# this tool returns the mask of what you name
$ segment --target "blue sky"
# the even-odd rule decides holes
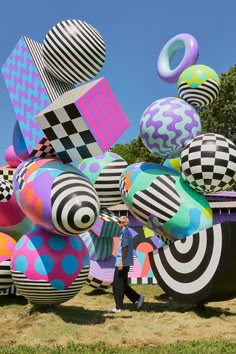
[[[107,56],[105,65],[97,77],[105,76],[131,124],[127,130],[116,143],[126,143],[138,136],[140,119],[145,109],[155,100],[169,96],[175,96],[177,92],[176,85],[163,82],[157,75],[156,62],[161,49],[168,40],[178,34],[183,32],[192,34],[198,41],[200,52],[198,63],[207,65],[213,68],[219,75],[236,62],[236,28],[235,23],[236,1],[230,0],[221,1],[201,0],[194,2],[183,0],[178,1],[172,0],[167,1],[149,0],[121,0],[117,1],[107,0],[62,0],[42,0],[38,1],[30,0],[12,0],[1,2],[0,21],[0,64],[2,65],[22,35],[26,36],[37,41],[42,42],[45,36],[52,26],[63,20],[70,19],[78,19],[86,21],[99,30],[106,44]],[[7,147],[12,144],[12,136],[15,119],[15,115],[2,75],[0,81],[0,114],[1,118],[0,141],[0,164],[5,166],[4,154]]]

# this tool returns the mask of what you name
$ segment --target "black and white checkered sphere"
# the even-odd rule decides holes
[[[68,83],[82,83],[92,79],[99,73],[103,66],[105,61],[106,51],[104,40],[97,30],[89,24],[80,20],[66,20],[57,24],[49,31],[44,40],[43,45],[43,56],[45,67],[57,78]]]
[[[232,141],[219,134],[207,133],[196,137],[193,139],[186,145],[181,154],[181,174],[184,180],[196,191],[200,193],[212,193],[229,190],[234,185],[236,177],[236,147]]]
[[[6,180],[5,180],[2,178],[0,178],[0,202],[8,202],[10,199],[13,193],[13,188],[11,183]]]

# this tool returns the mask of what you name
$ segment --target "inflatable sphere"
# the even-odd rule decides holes
[[[65,82],[72,83],[81,83],[86,82],[94,78],[99,73],[103,66],[105,61],[106,51],[104,40],[97,30],[89,24],[80,20],[66,20],[55,25],[48,33],[43,42],[43,56],[45,67],[57,78]]]
[[[0,232],[0,291],[2,291],[11,287],[13,283],[13,281],[11,275],[10,266],[12,253],[15,247],[16,243],[16,242],[13,238],[8,235],[4,233]]]
[[[152,103],[144,112],[141,118],[140,125],[140,136],[145,147],[156,156],[163,157],[167,159],[179,156],[184,146],[188,142],[193,138],[201,133],[201,124],[199,115],[191,105],[181,99],[172,97],[168,97],[166,98],[160,99]]]
[[[89,231],[91,235],[97,236],[103,238],[112,238],[120,234],[120,229],[117,223],[118,221],[118,217],[111,211],[107,209],[103,208],[100,211],[98,219],[97,219],[95,224],[91,227],[90,231]]]
[[[119,184],[121,175],[123,171],[128,165],[128,164],[123,158],[116,154],[112,152],[106,152],[105,154],[95,157],[85,159],[78,165],[78,169],[86,175],[90,180],[97,192],[101,206],[102,207],[107,207],[118,204],[122,203],[122,198],[120,193]]]
[[[14,127],[13,136],[13,145],[14,151],[17,157],[20,161],[23,161],[29,158],[30,156],[28,152],[26,144],[20,128],[19,123],[17,120]]]
[[[14,149],[13,145],[9,146],[5,152],[5,159],[6,161],[9,166],[9,167],[13,167],[14,168],[18,166],[21,162],[16,155]]]
[[[100,210],[100,206],[97,194],[89,179],[74,166],[64,164],[57,159],[53,158],[46,158],[42,159],[34,158],[23,162],[18,167],[14,175],[14,179],[13,183],[16,197],[19,204],[24,213],[37,225],[39,225],[49,231],[59,233],[65,235],[76,235],[85,232],[91,228],[96,221]]]
[[[17,288],[23,296],[27,298],[30,302],[37,304],[57,304],[62,303],[70,299],[77,294],[86,281],[89,270],[89,261],[88,252],[82,240],[77,236],[70,236],[66,237],[46,231],[40,227],[36,227],[35,229],[25,235],[18,241],[12,254],[11,271],[13,280]]]
[[[24,213],[19,206],[17,202],[15,194],[13,191],[13,187],[11,183],[4,179],[0,178],[0,232],[6,233],[12,237],[17,240],[25,233],[29,231],[34,228],[34,224]]]
[[[123,172],[120,186],[124,201],[131,213],[143,224],[152,230],[156,233],[171,239],[180,239],[188,236],[194,233],[212,226],[212,211],[206,198],[202,195],[194,191],[185,183],[178,172],[172,169],[153,163],[137,163],[130,166]]]
[[[194,190],[200,193],[214,193],[231,189],[235,182],[236,176],[236,147],[233,142],[221,135],[212,133],[206,133],[195,138],[187,144],[181,154],[181,174],[186,183]]]
[[[113,245],[113,238],[107,238],[99,237],[93,234],[89,231],[87,232],[79,235],[80,237],[83,241],[88,250],[90,260],[99,261],[103,261],[110,257],[112,255]]]
[[[172,168],[177,171],[180,172],[180,158],[175,158],[177,159],[167,159],[163,162],[163,166],[170,168]]]
[[[217,74],[213,69],[208,66],[204,65],[193,65],[182,72],[180,76],[177,84],[179,97],[189,103],[193,106],[201,108],[202,107],[208,105],[214,101],[218,97],[219,93],[220,80]]]

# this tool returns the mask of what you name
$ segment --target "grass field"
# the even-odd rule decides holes
[[[0,326],[1,330],[0,343],[0,353],[8,354],[41,353],[139,353],[147,354],[152,353],[172,354],[219,353],[236,353],[236,299],[230,301],[209,303],[204,310],[198,309],[193,305],[179,303],[171,299],[166,298],[159,286],[144,286],[138,285],[133,287],[140,293],[145,294],[145,303],[141,311],[137,311],[134,305],[126,301],[124,311],[117,314],[107,312],[115,306],[111,290],[104,291],[94,290],[86,285],[77,296],[64,304],[53,307],[36,306],[29,303],[23,298],[0,297]]]

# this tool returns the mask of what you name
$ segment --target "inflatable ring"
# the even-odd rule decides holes
[[[192,65],[196,64],[198,58],[199,50],[197,41],[192,35],[185,33],[177,35],[169,40],[162,49],[159,55],[157,62],[157,70],[159,75],[162,80],[168,83],[176,83],[181,73],[187,68]],[[170,67],[170,63],[172,59],[176,53],[180,48],[184,48],[184,55],[180,63],[177,67],[172,70]]]

